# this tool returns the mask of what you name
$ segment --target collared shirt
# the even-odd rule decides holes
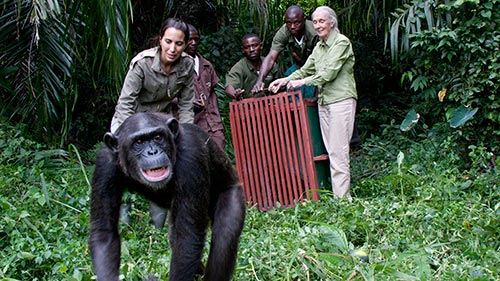
[[[226,85],[231,85],[235,88],[240,88],[246,90],[243,94],[243,98],[258,97],[265,96],[265,91],[255,95],[251,94],[251,89],[255,84],[259,75],[257,70],[255,70],[250,61],[245,57],[237,62],[226,75]],[[278,68],[275,63],[268,75],[264,79],[264,84],[266,88],[273,80],[279,77],[279,73]],[[262,61],[264,59],[261,57]]]
[[[303,35],[300,39],[300,40],[295,37],[294,38],[299,47],[302,47],[302,44],[304,40],[303,41],[304,37]]]
[[[179,123],[193,123],[194,118],[193,105],[194,94],[193,79],[194,72],[193,67],[194,63],[192,58],[183,53],[177,62],[173,66],[172,70],[168,75],[162,68],[160,62],[160,51],[159,47],[144,50],[132,59],[129,70],[127,74],[116,106],[114,115],[111,124],[111,131],[113,132],[129,117],[137,112],[162,112],[171,113],[171,102],[177,96],[179,109]]]
[[[196,57],[199,62],[199,74],[195,75],[194,79],[195,99],[198,100],[203,100],[204,106],[203,110],[195,114],[194,123],[206,131],[216,131],[224,129],[219,109],[217,96],[215,89],[216,84],[220,81],[212,64],[202,56],[198,54]]]
[[[318,86],[318,104],[323,105],[330,104],[350,98],[357,99],[356,85],[354,77],[354,71],[353,69],[355,61],[354,54],[350,40],[345,36],[335,31],[332,31],[326,42],[322,41],[318,42],[312,53],[302,67],[286,78],[287,81],[300,79],[304,79],[306,85]]]
[[[280,52],[286,49],[291,58],[294,63],[300,66],[304,63],[312,51],[319,39],[317,34],[314,29],[314,26],[311,20],[306,20],[305,25],[305,30],[302,41],[302,44],[299,44],[294,37],[287,28],[285,24],[279,29],[273,38],[271,49]],[[301,62],[296,61],[290,54],[294,51],[301,58]]]
[[[199,76],[200,66],[200,60],[198,56],[195,56],[194,59],[194,70],[197,76],[198,74]]]

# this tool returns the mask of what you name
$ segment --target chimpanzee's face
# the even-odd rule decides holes
[[[105,140],[109,147],[118,153],[119,165],[124,173],[138,182],[155,190],[159,190],[165,187],[172,177],[173,166],[175,163],[175,152],[174,133],[167,124],[163,124],[164,120],[157,120],[144,115],[137,114],[131,117],[126,120],[127,125],[117,130],[116,135],[107,134],[108,141]],[[177,122],[174,118],[172,122]],[[176,125],[171,128],[177,128]]]
[[[128,155],[124,155],[128,160],[130,175],[138,181],[153,188],[163,186],[172,178],[172,163],[168,154],[169,152],[169,134],[167,134],[163,128],[158,128],[155,130],[138,132],[130,137],[131,139],[129,143],[130,145]]]

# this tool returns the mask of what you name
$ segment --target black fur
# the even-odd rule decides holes
[[[137,113],[123,123],[115,134],[107,133],[104,138],[105,144],[98,155],[92,183],[90,230],[89,244],[95,272],[99,280],[118,280],[120,259],[120,239],[118,231],[119,212],[123,191],[127,189],[140,193],[149,200],[164,208],[169,208],[169,240],[172,252],[169,280],[194,280],[195,273],[201,264],[201,257],[208,226],[211,221],[212,233],[210,251],[204,275],[204,280],[222,281],[230,279],[235,266],[239,239],[243,226],[245,214],[245,203],[243,191],[236,172],[222,150],[200,128],[190,124],[180,124],[169,115],[158,113]],[[143,176],[139,169],[153,169],[157,172],[152,176]],[[165,166],[167,170],[157,169]]]

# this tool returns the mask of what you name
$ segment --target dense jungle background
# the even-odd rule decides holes
[[[275,209],[264,213],[250,207],[241,242],[235,280],[500,280],[500,194],[498,181],[500,132],[500,0],[374,0],[290,0],[195,0],[189,1],[121,0],[111,1],[89,0],[1,0],[0,11],[0,280],[91,280],[93,276],[87,245],[89,198],[89,184],[96,150],[108,128],[130,59],[137,53],[150,45],[164,19],[172,16],[181,18],[198,27],[201,33],[200,52],[213,63],[222,82],[217,87],[227,138],[231,139],[228,112],[229,99],[223,94],[224,75],[241,56],[241,37],[248,32],[258,33],[264,40],[264,56],[268,51],[274,33],[283,23],[285,9],[292,4],[300,5],[309,17],[317,6],[328,5],[338,12],[340,30],[352,40],[356,57],[356,79],[359,96],[357,118],[361,144],[353,148],[351,161],[354,201],[334,200],[326,187],[320,201],[300,203],[293,209]],[[155,230],[148,223],[147,203],[137,198],[133,213],[134,224],[122,227],[122,280],[140,280],[152,272],[163,281],[168,275],[169,250],[166,244],[168,232]],[[232,146],[228,145],[226,153],[233,158]]]

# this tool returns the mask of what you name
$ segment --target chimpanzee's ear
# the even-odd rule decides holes
[[[118,150],[118,142],[117,138],[113,133],[109,132],[107,132],[104,136],[103,140],[106,146],[112,150],[113,152],[117,152]]]
[[[170,130],[174,136],[174,138],[176,138],[179,132],[179,125],[178,121],[174,118],[170,118],[167,122],[167,125]]]

